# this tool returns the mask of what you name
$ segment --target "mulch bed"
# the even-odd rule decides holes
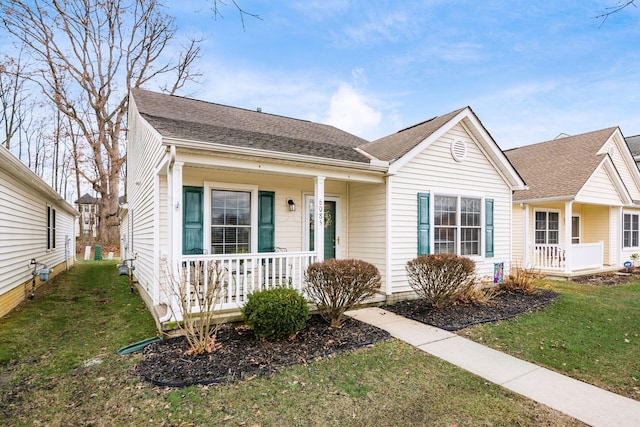
[[[341,328],[333,329],[318,315],[313,315],[303,330],[294,337],[275,341],[257,340],[250,329],[244,324],[224,324],[218,332],[217,339],[219,347],[216,351],[203,355],[187,355],[188,346],[185,339],[181,337],[163,340],[148,346],[143,350],[143,358],[138,367],[139,373],[147,380],[161,386],[181,387],[196,384],[209,384],[250,378],[271,373],[283,367],[311,361],[376,343],[390,338],[388,333],[375,327],[348,317]],[[542,308],[552,302],[559,294],[546,290],[540,290],[531,296],[520,293],[501,293],[485,305],[465,304],[455,305],[445,309],[435,310],[421,300],[405,301],[382,307],[403,316],[448,330],[458,330],[473,324],[501,320]]]
[[[640,280],[640,269],[637,267],[631,269],[625,270],[619,272],[611,273],[589,275],[572,278],[572,282],[580,284],[587,284],[611,286],[628,283],[635,280]]]
[[[540,289],[530,296],[520,292],[501,292],[485,304],[458,304],[442,309],[436,309],[421,300],[413,300],[401,301],[389,306],[385,306],[384,309],[417,321],[435,326],[444,330],[453,331],[459,330],[475,324],[491,322],[508,319],[524,313],[529,313],[542,308],[546,306],[559,296],[556,292]]]
[[[387,332],[365,323],[347,317],[340,329],[332,328],[318,315],[312,315],[303,329],[294,337],[271,341],[256,339],[253,333],[246,325],[237,323],[223,325],[218,332],[216,342],[221,346],[212,353],[201,355],[185,355],[188,348],[186,340],[181,337],[163,340],[148,346],[143,350],[143,358],[138,367],[140,374],[146,379],[157,385],[179,387],[195,384],[212,384],[231,380],[244,379],[275,372],[280,368],[321,358],[373,344],[387,339],[391,336]]]

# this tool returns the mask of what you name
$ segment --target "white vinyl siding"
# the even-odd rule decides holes
[[[618,190],[614,186],[612,182],[613,178],[609,176],[609,174],[601,165],[590,178],[585,185],[580,191],[576,197],[576,201],[584,203],[606,204],[613,206],[621,206],[623,202],[620,197]]]
[[[640,192],[639,183],[634,178],[637,174],[637,166],[633,160],[623,155],[620,151],[621,147],[626,150],[627,148],[625,142],[620,140],[617,134],[614,134],[614,137],[606,144],[604,146],[601,152],[608,152],[613,147],[613,152],[612,159],[617,171],[622,179],[633,200],[640,200]],[[636,169],[632,173],[632,168]]]
[[[167,180],[165,176],[156,177],[154,170],[159,164],[167,149],[161,145],[160,138],[137,113],[135,102],[131,102],[129,114],[128,153],[128,184],[127,188],[128,194],[129,215],[133,217],[132,224],[134,251],[137,257],[135,274],[141,286],[151,294],[154,304],[158,304],[167,295],[159,295],[158,282],[161,278],[159,262],[159,258],[168,256],[165,248],[163,252],[158,247],[157,237],[160,205],[156,197],[159,187],[158,178]]]
[[[0,317],[19,302],[18,300],[6,301],[2,296],[32,279],[29,262],[33,258],[58,272],[65,268],[65,261],[72,265],[75,254],[75,212],[71,206],[44,192],[27,184],[36,178],[24,167],[28,180],[23,176],[15,176],[9,173],[2,163],[5,159],[4,153],[0,153],[0,229],[2,233],[0,240]],[[53,234],[51,228],[47,229],[47,207],[56,211],[55,236]],[[47,239],[51,239],[49,243],[50,249],[47,249]],[[20,291],[20,296],[24,298],[24,293]],[[43,181],[41,186],[47,186]]]
[[[366,261],[377,266],[382,278],[382,287],[384,290],[386,274],[386,240],[385,236],[386,218],[386,192],[384,184],[371,184],[351,183],[349,193],[349,257]]]
[[[511,257],[510,251],[511,227],[511,191],[508,185],[462,126],[458,124],[403,166],[393,178],[392,198],[390,205],[392,210],[391,227],[393,260],[392,269],[392,276],[394,291],[409,290],[405,268],[406,262],[417,255],[417,193],[448,194],[474,198],[494,198],[494,256],[490,258],[474,257],[478,277],[493,275],[494,262],[509,261]],[[454,139],[464,141],[468,147],[464,161],[456,162],[451,155],[451,144]]]

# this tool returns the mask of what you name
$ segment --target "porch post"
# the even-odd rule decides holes
[[[182,203],[183,184],[182,182],[183,162],[175,162],[173,166],[173,172],[171,176],[171,191],[169,199],[170,203],[169,209],[170,215],[169,233],[170,239],[170,244],[169,255],[170,261],[174,264],[179,260],[182,255],[182,214],[183,210]]]
[[[564,220],[565,224],[564,236],[565,236],[564,242],[565,250],[565,273],[570,273],[572,268],[572,205],[573,201],[565,202],[565,216]]]
[[[314,247],[317,254],[317,261],[320,262],[324,260],[324,188],[325,176],[317,176],[314,180],[315,213],[316,217],[314,221]]]
[[[523,245],[522,249],[523,253],[522,260],[522,264],[520,267],[524,269],[529,267],[530,250],[529,231],[529,205],[527,204],[522,205],[523,224]]]
[[[608,265],[618,265],[623,263],[622,255],[622,249],[623,241],[622,243],[623,223],[623,207],[610,207],[610,222],[609,243]],[[604,258],[603,260],[603,266],[604,264]]]

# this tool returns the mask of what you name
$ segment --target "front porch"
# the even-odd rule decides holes
[[[620,207],[580,203],[572,200],[564,202],[521,204],[522,216],[517,220],[522,220],[523,227],[522,242],[522,265],[537,270],[549,277],[567,278],[622,269],[619,236],[621,232],[621,222],[622,212]]]

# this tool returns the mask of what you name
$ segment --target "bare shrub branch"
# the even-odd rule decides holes
[[[332,327],[341,327],[344,313],[375,294],[381,287],[381,278],[376,266],[361,260],[340,260],[332,259],[319,263],[310,264],[306,272],[307,287],[306,291],[308,296],[316,305],[322,317],[330,323]]]
[[[422,255],[407,262],[406,268],[408,275],[409,284],[418,295],[436,308],[442,308],[454,304],[462,295],[467,294],[476,284],[475,271],[475,264],[471,259],[451,254],[432,254],[430,255]]]
[[[173,271],[165,264],[165,275],[170,295],[169,301],[178,299],[179,313],[175,313],[173,305],[169,304],[170,309],[177,320],[177,326],[182,335],[184,335],[189,345],[189,354],[199,354],[210,353],[216,349],[216,337],[221,324],[215,308],[222,303],[223,295],[222,279],[223,275],[223,269],[220,263],[215,261],[191,261],[187,265],[179,266]]]

